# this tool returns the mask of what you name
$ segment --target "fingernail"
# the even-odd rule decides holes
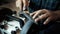
[[[35,18],[35,23],[37,21]]]
[[[43,24],[45,24],[44,22]]]
[[[46,25],[48,23],[44,22],[43,24]]]
[[[36,20],[35,18],[35,22],[36,22],[40,19],[37,18]]]

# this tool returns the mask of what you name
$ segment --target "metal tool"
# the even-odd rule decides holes
[[[34,23],[36,25],[38,25],[31,16],[26,14],[26,12],[25,14],[23,10],[22,13],[26,18],[27,20],[28,18],[28,20],[23,27],[20,33],[21,34],[27,34],[28,32],[28,31],[33,24]]]

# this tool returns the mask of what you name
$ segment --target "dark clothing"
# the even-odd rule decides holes
[[[42,30],[37,33],[38,34],[60,34],[60,23],[57,22],[53,24]]]
[[[29,5],[30,9],[30,12],[33,12],[37,10],[44,9],[50,10],[53,11],[60,10],[60,0],[30,0],[30,7]],[[45,29],[39,31],[37,34],[60,34],[60,23],[55,23],[49,26]]]
[[[30,0],[30,8],[34,10],[35,11],[36,10],[43,9],[54,10],[52,11],[56,10],[59,10],[60,8],[60,0]]]

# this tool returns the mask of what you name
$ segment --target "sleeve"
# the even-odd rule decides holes
[[[58,4],[57,9],[60,10],[60,0],[58,2]]]
[[[41,0],[30,0],[30,6],[29,7],[35,11],[36,10],[40,9],[40,4]]]
[[[60,9],[60,1],[59,3],[59,11]]]

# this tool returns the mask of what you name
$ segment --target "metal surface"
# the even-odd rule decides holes
[[[23,27],[24,23],[22,19],[12,16],[6,15],[9,19],[15,20],[19,22],[20,22],[21,29]]]
[[[27,33],[29,29],[32,25],[34,22],[37,26],[37,22],[36,24],[35,22],[30,16],[23,12],[22,13],[28,20],[23,27],[20,33],[21,34],[27,34]]]

